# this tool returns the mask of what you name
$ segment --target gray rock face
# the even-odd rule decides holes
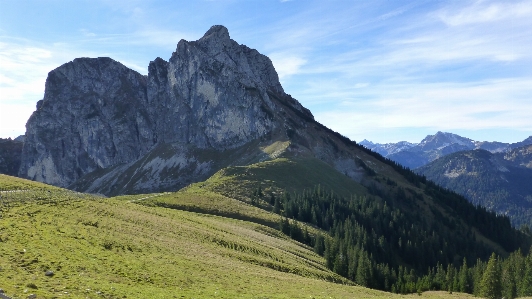
[[[150,110],[158,140],[166,142],[184,142],[193,144],[200,148],[213,148],[221,150],[240,146],[273,130],[274,124],[271,112],[274,106],[269,97],[268,91],[284,94],[276,72],[270,60],[256,51],[240,45],[230,39],[226,28],[222,26],[213,26],[201,39],[195,42],[180,41],[168,63],[159,58],[150,63],[148,79],[148,98],[150,105]]]
[[[222,26],[213,26],[201,39],[191,42],[181,40],[168,62],[159,57],[150,63],[146,77],[109,58],[78,58],[50,72],[47,79],[44,99],[38,102],[37,109],[28,121],[19,176],[63,187],[72,185],[82,191],[88,190],[110,194],[127,192],[122,187],[126,184],[134,185],[130,190],[145,191],[176,188],[209,175],[224,163],[216,163],[207,158],[200,159],[191,154],[196,150],[213,150],[219,153],[229,150],[236,154],[239,148],[255,140],[294,131],[294,121],[287,123],[287,115],[295,114],[308,121],[314,121],[312,114],[289,95],[285,94],[270,59],[255,50],[239,44],[230,38],[227,29]],[[193,177],[184,179],[178,175],[186,172]]]
[[[26,125],[26,141],[23,149],[21,166],[19,176],[59,186],[67,186],[84,174],[100,168],[105,168],[115,164],[128,162],[147,152],[154,143],[153,125],[147,112],[146,78],[138,73],[109,58],[78,58],[50,72],[45,85],[45,96],[38,109],[31,116]]]

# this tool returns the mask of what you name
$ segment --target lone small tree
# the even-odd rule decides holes
[[[483,275],[481,282],[480,296],[485,298],[492,299],[498,299],[502,297],[501,272],[499,263],[495,253],[492,253],[487,265],[486,269]]]

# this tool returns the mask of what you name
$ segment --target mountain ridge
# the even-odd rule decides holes
[[[402,141],[395,143],[388,143],[384,144],[376,143],[367,140],[363,140],[360,144],[404,166],[415,169],[439,158],[457,152],[465,150],[483,149],[494,153],[505,152],[524,145],[532,144],[532,135],[521,142],[511,143],[506,143],[495,141],[490,142],[486,141],[477,141],[451,133],[438,131],[435,135],[427,135],[423,140],[418,143],[411,143],[406,141]]]
[[[527,225],[532,227],[532,189],[529,183],[532,178],[532,145],[512,149],[507,152],[492,153],[481,149],[457,152],[435,160],[417,169],[416,172],[425,176],[429,179],[468,198],[472,203],[481,205],[498,213],[509,216],[515,226]]]
[[[150,62],[148,76],[144,76],[109,58],[78,58],[50,72],[47,80],[44,99],[37,104],[37,109],[29,119],[19,176],[64,187],[81,185],[76,183],[79,179],[88,180],[87,175],[99,173],[127,181],[137,169],[131,169],[147,155],[159,151],[160,146],[172,144],[176,151],[166,147],[165,155],[174,157],[172,161],[161,162],[166,172],[178,172],[182,169],[197,171],[198,177],[186,182],[164,177],[163,169],[145,168],[139,172],[152,172],[149,177],[141,177],[147,187],[140,190],[117,190],[114,186],[104,187],[94,178],[85,190],[110,194],[156,190],[162,184],[175,191],[193,181],[204,179],[217,170],[210,161],[198,161],[183,150],[192,147],[199,150],[236,151],[252,143],[284,141],[299,138],[302,144],[308,143],[307,136],[301,137],[301,128],[316,122],[311,113],[283,90],[271,61],[257,51],[238,44],[230,38],[227,28],[213,25],[200,40],[189,42],[181,40],[168,62],[160,58]],[[245,153],[240,150],[245,160],[260,160],[263,155],[260,150],[253,149]]]

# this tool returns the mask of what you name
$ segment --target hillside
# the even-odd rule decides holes
[[[108,199],[74,192],[3,175],[1,182],[5,189],[16,189],[25,191],[2,193],[2,220],[0,230],[0,266],[4,275],[0,276],[0,286],[9,294],[33,293],[45,297],[69,294],[73,297],[138,298],[167,298],[172,295],[201,298],[246,296],[274,298],[350,298],[355,297],[390,298],[394,295],[355,286],[352,281],[362,282],[352,277],[350,281],[340,276],[331,262],[341,256],[341,251],[335,254],[330,244],[337,244],[338,235],[330,227],[291,220],[288,234],[297,239],[292,233],[293,225],[309,233],[314,248],[295,241],[278,231],[282,217],[264,210],[272,210],[271,202],[261,199],[253,202],[253,189],[264,185],[264,194],[271,192],[277,196],[285,194],[284,189],[293,191],[294,196],[306,189],[305,185],[322,181],[324,189],[342,186],[333,184],[343,175],[331,170],[322,161],[289,160],[280,158],[271,162],[264,162],[243,167],[225,169],[205,182],[192,185],[180,192],[122,196]],[[443,233],[431,225],[448,242],[456,242],[448,237],[465,238],[458,232],[467,231],[460,217],[446,219],[456,204],[461,204],[460,211],[471,214],[473,210],[464,209],[464,201],[448,201],[434,206],[434,199],[443,200],[435,192],[440,192],[431,185],[419,184],[433,199],[424,196],[412,201],[410,190],[402,197],[392,197],[389,191],[405,185],[404,181],[387,189],[369,191],[355,184],[344,192],[360,192],[356,204],[364,204],[363,195],[373,191],[378,209],[366,220],[354,215],[364,230],[370,227],[377,229],[381,220],[395,222],[392,231],[402,231],[401,227],[412,227],[402,237],[407,241],[431,217],[439,217],[448,231]],[[504,247],[512,244],[501,240],[493,241],[496,236],[510,236],[512,232],[482,235],[478,226],[474,233],[480,241],[469,254],[495,250],[506,256]],[[408,214],[407,209],[431,204],[430,212]],[[382,209],[382,197],[386,199],[396,220],[386,220],[386,208]],[[325,258],[317,254],[320,235],[324,237]],[[407,256],[398,249],[393,260],[399,261]],[[430,292],[422,295],[430,299],[446,295]],[[372,235],[364,247],[382,239]],[[231,194],[240,201],[223,195],[231,190],[240,190]],[[493,218],[492,223],[500,229],[506,227]],[[310,170],[315,171],[315,176],[304,176]],[[287,203],[283,202],[283,211],[289,211]],[[449,253],[460,254],[454,246]],[[371,265],[377,265],[378,260],[370,260]],[[46,276],[46,271],[52,271],[54,276]],[[422,252],[429,252],[427,247],[421,247]],[[330,240],[327,230],[335,237]],[[293,181],[284,180],[289,175]],[[379,256],[378,250],[371,255]]]
[[[8,204],[2,206],[0,228],[0,286],[7,295],[17,298],[33,293],[39,298],[63,297],[78,298],[233,298],[242,296],[256,298],[394,298],[399,296],[356,286],[325,268],[325,260],[308,247],[292,240],[276,230],[253,222],[173,209],[143,206],[131,201],[143,197],[133,196],[110,199],[79,194],[59,189],[50,192],[37,189],[27,189],[24,196],[14,192]],[[448,295],[441,293],[428,293],[421,296],[427,298],[470,298],[466,295]],[[223,208],[241,210],[242,202],[226,198]],[[251,206],[243,205],[259,217],[271,218],[271,214]],[[208,196],[192,199],[197,202],[208,201]],[[10,178],[4,178],[3,184]],[[178,196],[187,197],[186,193]],[[37,195],[33,200],[28,198]]]
[[[387,175],[373,174],[373,184],[367,188],[353,182],[319,160],[280,158],[247,166],[225,168],[204,182],[194,184],[177,193],[171,193],[140,201],[145,205],[200,212],[253,221],[275,228],[280,226],[278,219],[247,214],[250,206],[255,206],[280,216],[311,224],[307,229],[313,237],[308,238],[286,221],[281,227],[285,233],[302,242],[313,246],[315,251],[323,254],[329,269],[363,285],[378,289],[399,291],[401,282],[398,271],[403,267],[412,270],[415,276],[423,276],[427,269],[445,265],[458,268],[465,257],[471,264],[478,259],[486,261],[493,250],[503,257],[520,247],[527,251],[531,243],[528,237],[512,229],[508,219],[474,207],[459,195],[449,192],[398,166],[388,169]],[[236,209],[226,208],[226,198],[236,198],[248,204]],[[334,239],[321,244],[315,234],[315,228],[325,231]],[[359,274],[360,257],[367,255],[370,274]],[[378,156],[367,155],[366,164],[376,163]],[[422,291],[440,287],[436,285],[419,286]],[[403,175],[409,173],[413,175],[407,181]],[[395,181],[390,178],[393,172],[399,180]]]
[[[421,174],[444,187],[463,195],[476,205],[481,205],[498,213],[509,216],[515,226],[519,227],[524,224],[532,227],[532,187],[529,183],[532,179],[532,170],[531,166],[532,156],[532,145],[517,148],[505,153],[491,153],[483,150],[465,151],[452,154],[434,161],[416,170]]]

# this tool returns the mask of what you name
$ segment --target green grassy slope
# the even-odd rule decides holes
[[[319,183],[340,193],[365,194],[368,190],[352,181],[344,182],[344,176],[330,170],[318,161],[278,159],[245,167],[235,167],[224,169],[205,182],[194,184],[177,193],[148,194],[103,198],[74,192],[7,176],[0,177],[0,188],[26,191],[4,193],[0,210],[0,287],[14,298],[26,298],[29,293],[37,294],[38,298],[58,298],[67,296],[71,298],[410,298],[420,298],[416,295],[402,296],[356,286],[326,268],[324,259],[316,254],[307,246],[294,241],[273,228],[278,225],[279,216],[241,201],[225,196],[247,197],[260,183],[267,192],[298,191]],[[445,292],[429,292],[421,294],[423,298],[472,298],[465,294],[449,294]],[[49,269],[55,273],[52,277],[44,275]],[[317,229],[309,228],[312,234]]]
[[[210,298],[324,298],[329,295],[339,298],[350,298],[354,293],[371,297],[387,296],[387,294],[349,285],[349,282],[326,269],[323,260],[307,247],[291,240],[274,229],[252,222],[198,213],[138,205],[125,199],[106,199],[59,190],[48,192],[34,190],[12,195],[25,201],[13,201],[1,207],[0,236],[0,287],[9,295],[20,298],[34,292],[40,298],[67,296],[78,298]],[[55,273],[51,278],[45,275],[47,269]]]
[[[45,190],[60,190],[60,188],[54,186],[48,185],[38,182],[31,181],[11,176],[0,174],[0,191],[24,190],[36,189]]]
[[[342,196],[348,197],[355,194],[365,194],[367,192],[365,187],[337,171],[329,165],[315,158],[278,158],[273,160],[244,166],[229,167],[221,170],[204,182],[194,184],[187,188],[195,190],[204,189],[233,198],[244,200],[248,198],[250,194],[260,186],[267,193],[280,193],[284,191],[293,192],[295,191],[300,192],[306,189],[312,188],[319,184],[326,189],[333,190],[338,194]]]
[[[138,197],[113,199],[95,197],[59,190],[44,193],[38,189],[23,194],[30,195],[34,192],[38,197],[27,196],[25,201],[15,201],[1,207],[0,230],[0,287],[12,298],[25,298],[30,294],[36,294],[38,298],[299,298],[402,298],[415,296],[400,296],[356,286],[326,269],[322,258],[313,253],[309,248],[286,237],[275,230],[253,222],[179,210],[145,206],[137,204]],[[449,295],[441,292],[430,292],[421,295],[425,298],[471,298],[462,294]],[[237,201],[227,199],[223,206],[229,211],[243,208]],[[240,212],[251,217],[266,217],[267,212],[252,211],[255,207]],[[181,200],[194,201],[194,194],[199,198],[199,193],[190,193]],[[54,271],[54,276],[45,276],[47,270]],[[202,201],[208,203],[213,197]]]

